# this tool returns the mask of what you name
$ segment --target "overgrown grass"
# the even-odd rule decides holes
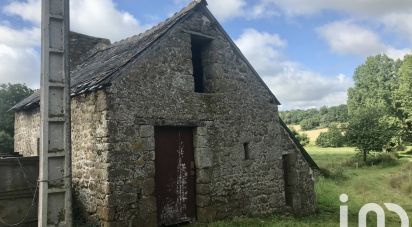
[[[383,206],[383,203],[395,203],[403,207],[412,220],[412,155],[404,152],[399,155],[400,159],[398,165],[381,165],[367,166],[345,165],[356,153],[355,149],[346,147],[342,148],[321,148],[314,146],[308,146],[307,149],[313,158],[322,169],[328,173],[324,176],[317,176],[315,188],[317,198],[317,213],[309,217],[300,218],[278,215],[263,219],[254,219],[240,218],[212,223],[207,225],[213,227],[252,226],[301,227],[335,227],[339,226],[339,207],[341,204],[338,196],[344,193],[349,196],[349,227],[358,226],[357,221],[359,209],[366,203],[377,203]],[[399,218],[393,213],[386,210],[386,227],[396,227],[400,226]],[[368,226],[376,226],[376,216],[370,215],[368,218]]]

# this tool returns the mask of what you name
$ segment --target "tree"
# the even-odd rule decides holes
[[[366,163],[367,155],[370,151],[376,151],[378,152],[383,151],[384,147],[388,144],[395,135],[397,131],[396,127],[388,122],[383,117],[384,111],[377,108],[363,108],[353,112],[349,122],[346,136],[348,141],[363,153],[363,159]]]
[[[316,140],[316,145],[320,146],[321,147],[341,147],[343,146],[345,142],[345,138],[342,133],[340,129],[335,125],[331,125],[328,130],[329,131],[325,132],[320,133],[320,134]]]
[[[8,112],[8,110],[20,101],[28,96],[33,93],[33,90],[24,85],[20,84],[0,84],[0,130],[5,132],[13,136],[14,134],[14,115],[12,112]]]
[[[412,134],[412,55],[406,55],[404,59],[402,66],[400,67],[398,75],[399,79],[399,89],[395,92],[396,100],[395,106],[399,111],[398,115],[400,116],[400,120],[402,123],[402,135],[410,138],[411,140]]]
[[[316,115],[311,118],[309,118],[303,119],[300,123],[300,127],[301,125],[302,130],[309,130],[314,129],[320,125],[320,120],[318,115]]]
[[[348,89],[348,110],[350,115],[360,109],[371,107],[381,109],[385,115],[395,115],[396,111],[393,104],[394,92],[398,88],[399,84],[397,74],[399,68],[401,63],[400,61],[395,61],[385,55],[379,55],[367,58],[366,62],[355,70],[353,78],[355,83],[355,87]]]
[[[389,146],[394,146],[401,143],[401,124],[399,112],[395,105],[396,101],[395,92],[399,86],[398,71],[402,62],[393,60],[385,55],[378,55],[373,57],[369,57],[364,64],[358,67],[355,72],[354,77],[355,87],[348,89],[348,112],[349,116],[348,135],[358,149],[363,152],[365,161],[367,152],[374,150],[381,151],[385,148],[388,150]]]
[[[0,131],[0,153],[12,153],[13,151],[13,138],[7,133],[3,131]]]

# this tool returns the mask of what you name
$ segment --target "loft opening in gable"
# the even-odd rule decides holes
[[[211,91],[207,87],[205,82],[205,72],[204,70],[207,62],[211,62],[206,59],[209,46],[212,39],[207,37],[193,34],[191,36],[191,41],[192,63],[193,68],[194,86],[194,91],[197,93],[203,93]]]

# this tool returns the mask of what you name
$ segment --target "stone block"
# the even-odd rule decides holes
[[[143,185],[142,190],[143,195],[147,196],[151,195],[155,195],[155,179],[153,178],[146,178],[144,181]]]
[[[211,169],[197,169],[196,174],[196,183],[201,184],[207,184],[211,182]]]
[[[140,128],[140,136],[143,138],[154,137],[154,127],[151,125],[141,125]]]
[[[140,211],[145,214],[156,213],[157,209],[156,198],[155,196],[149,196],[147,197],[143,197],[140,201]]]
[[[205,127],[198,127],[197,126],[195,135],[198,136],[206,136],[207,134],[207,128]]]
[[[99,218],[100,219],[104,221],[105,221],[109,222],[114,220],[116,211],[115,212],[115,208],[102,207],[98,207],[100,208],[97,208],[97,214]]]
[[[195,148],[195,162],[196,168],[201,168],[199,169],[211,167],[212,165],[212,153],[211,153],[209,148]]]
[[[206,136],[195,136],[194,139],[194,147],[197,148],[206,148],[208,144],[208,141]]]
[[[196,193],[200,195],[206,195],[210,194],[210,185],[208,184],[196,184]]]
[[[210,196],[206,195],[197,195],[196,198],[196,204],[197,206],[203,208],[201,207],[206,207],[210,205],[210,200],[211,202]]]
[[[154,137],[148,137],[144,138],[141,138],[142,145],[144,150],[154,150],[155,148],[155,144]]]
[[[197,211],[197,217],[199,222],[211,222],[216,216],[217,210],[211,207],[205,207],[203,208],[198,208]]]

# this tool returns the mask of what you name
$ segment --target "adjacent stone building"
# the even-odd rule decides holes
[[[311,214],[315,209],[314,179],[312,170],[317,166],[278,116],[278,101],[207,8],[207,1],[194,1],[181,11],[146,32],[112,44],[105,40],[75,34],[71,47],[72,57],[72,128],[73,182],[76,214],[88,223],[100,226],[154,226],[196,221],[203,222],[239,216],[259,217],[279,212],[289,211],[299,214]],[[39,135],[39,94],[35,93],[15,106],[15,149],[26,156],[37,156],[37,139]]]

